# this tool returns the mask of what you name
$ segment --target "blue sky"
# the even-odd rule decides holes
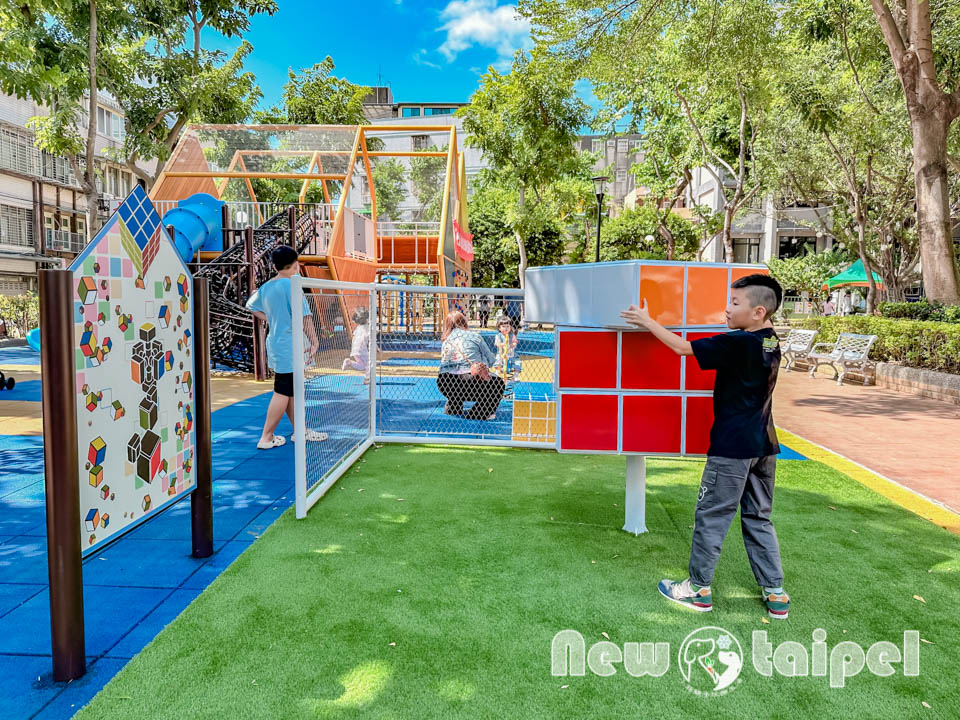
[[[257,16],[245,38],[255,47],[245,66],[256,75],[264,97],[260,104],[265,107],[278,103],[289,68],[298,71],[331,56],[337,66],[334,74],[358,84],[377,85],[379,73],[383,83],[392,87],[395,102],[467,102],[489,64],[507,70],[514,50],[531,46],[529,24],[516,16],[515,7],[501,0],[372,0],[365,2],[332,3],[308,2],[301,0],[278,0],[279,10],[272,16]],[[204,37],[205,44],[231,51],[239,44],[212,33]]]

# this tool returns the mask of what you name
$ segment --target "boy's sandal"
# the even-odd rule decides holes
[[[259,449],[271,449],[279,447],[285,444],[286,440],[283,436],[279,435],[274,435],[273,439],[268,442],[258,442],[257,447]]]
[[[305,439],[310,442],[321,442],[327,440],[329,436],[326,432],[317,431],[309,428],[305,433]],[[295,434],[291,436],[291,441],[295,442],[296,437]]]

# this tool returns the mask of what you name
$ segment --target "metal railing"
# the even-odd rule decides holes
[[[400,239],[413,241],[414,251],[413,263],[417,265],[430,262],[430,241],[436,241],[439,236],[441,223],[437,222],[378,222],[376,226],[378,246],[378,253],[377,260],[383,262],[385,258],[384,249],[387,242],[390,250],[389,256],[391,264],[405,264],[396,260],[396,241]]]
[[[63,230],[45,229],[45,230],[45,243],[48,250],[76,253],[80,253],[86,245],[86,238],[84,234]]]

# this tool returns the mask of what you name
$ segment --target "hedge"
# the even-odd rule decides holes
[[[881,302],[877,307],[879,315],[888,318],[893,318],[954,323],[960,323],[960,305],[946,306],[942,304],[923,299],[917,302]]]
[[[894,362],[905,366],[960,374],[960,324],[938,322],[894,319],[872,316],[854,315],[841,317],[834,316],[810,318],[800,323],[803,328],[820,330],[815,342],[833,342],[842,332],[877,335],[877,339],[870,352],[870,358],[876,361]]]

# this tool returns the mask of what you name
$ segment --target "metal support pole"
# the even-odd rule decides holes
[[[49,575],[53,677],[58,682],[74,680],[85,674],[85,644],[83,605],[81,529],[80,523],[78,439],[75,376],[73,273],[67,270],[43,270],[39,271],[41,330],[41,365],[46,389],[42,401],[43,415],[48,571]]]
[[[595,261],[599,263],[600,261],[600,234],[602,218],[602,208],[603,194],[599,193],[597,196],[598,207],[597,214],[598,218],[597,223],[596,248],[595,249]]]
[[[645,524],[645,496],[646,492],[645,471],[645,455],[626,455],[625,520],[624,530],[637,535],[647,532],[647,528]]]
[[[195,469],[196,475],[196,487],[191,496],[192,536],[192,553],[194,557],[203,558],[213,555],[212,478],[211,399],[210,359],[209,280],[205,278],[194,278],[194,351],[195,377],[194,381],[196,445]]]

